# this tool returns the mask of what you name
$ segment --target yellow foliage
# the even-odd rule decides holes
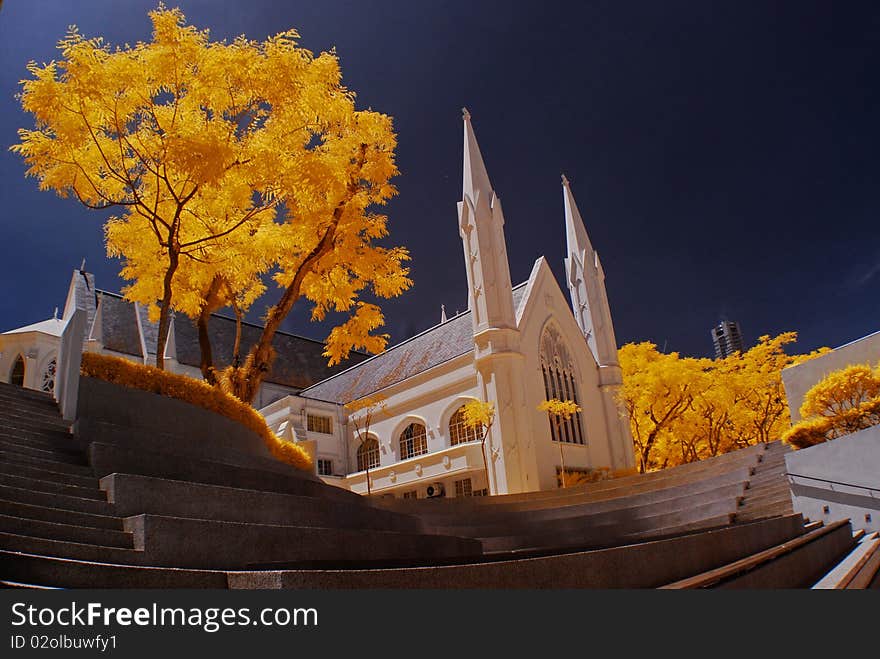
[[[267,328],[251,372],[226,378],[233,383],[250,382],[250,394],[268,367],[265,358],[272,334],[301,295],[313,302],[313,318],[322,320],[329,311],[349,314],[350,319],[328,337],[326,355],[334,365],[358,347],[379,353],[385,347],[387,335],[373,333],[385,322],[378,306],[357,302],[363,292],[382,298],[395,297],[410,287],[406,248],[377,246],[374,241],[388,236],[387,217],[369,211],[397,194],[390,181],[398,172],[395,162],[396,138],[389,115],[355,108],[355,94],[342,84],[340,65],[334,52],[315,54],[298,45],[299,34],[291,29],[259,42],[240,37],[231,42],[210,41],[209,32],[187,25],[182,11],[161,6],[149,13],[153,28],[152,40],[114,49],[100,39],[86,39],[73,27],[58,44],[61,58],[43,66],[30,62],[20,97],[22,108],[34,118],[34,129],[19,129],[19,143],[10,148],[22,156],[42,190],[52,190],[62,197],[73,196],[89,208],[117,210],[104,227],[107,255],[122,258],[126,298],[149,306],[151,318],[159,321],[159,367],[171,309],[196,317],[231,304],[245,312],[264,291],[268,274],[289,293],[267,315]]]
[[[312,460],[309,454],[296,444],[282,440],[271,431],[262,416],[248,404],[201,381],[182,375],[169,373],[150,366],[138,364],[122,358],[87,352],[82,355],[81,374],[124,386],[154,393],[184,401],[222,415],[245,426],[261,437],[274,457],[301,470],[308,471],[312,469]]]
[[[582,411],[579,405],[570,400],[563,400],[555,399],[544,400],[540,403],[538,409],[546,412],[560,420],[565,421],[569,420],[573,415]]]
[[[783,435],[783,440],[796,448],[804,448],[830,440],[876,425],[880,424],[880,363],[875,370],[865,363],[864,365],[852,365],[830,373],[811,388],[805,396],[800,411],[803,420],[796,424]]]
[[[471,400],[463,406],[462,411],[464,424],[478,433],[484,440],[489,428],[494,424],[495,412],[494,403],[477,400]]]
[[[781,369],[827,352],[823,349],[804,355],[788,355],[783,348],[797,339],[793,331],[773,337],[762,336],[751,349],[722,359],[702,359],[682,357],[675,353],[663,354],[651,343],[627,344],[620,349],[619,357],[624,379],[618,396],[629,419],[640,473],[695,461],[762,442],[766,443],[780,438],[791,422],[781,376]]]

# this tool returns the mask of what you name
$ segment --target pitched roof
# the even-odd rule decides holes
[[[300,389],[305,388],[344,370],[352,364],[367,359],[368,355],[358,352],[351,353],[348,363],[331,367],[327,367],[327,358],[323,356],[324,342],[278,331],[273,340],[276,357],[265,381]],[[219,315],[213,315],[209,325],[214,363],[219,369],[231,364],[235,335],[235,319]],[[197,328],[186,316],[178,315],[175,319],[174,335],[178,361],[183,364],[199,367],[201,356]],[[249,323],[242,323],[241,347],[244,355],[259,339],[263,327]]]
[[[277,356],[265,381],[298,389],[310,386],[349,367],[353,363],[367,359],[368,355],[358,352],[351,353],[348,363],[332,367],[327,367],[327,359],[323,356],[324,346],[323,342],[279,331],[272,342]],[[121,295],[104,291],[98,291],[102,298],[101,315],[103,345],[108,349],[142,358],[143,354],[138,326],[140,320],[148,355],[154,358],[158,341],[158,323],[150,322],[145,307],[128,302]],[[175,354],[179,363],[199,368],[201,356],[197,328],[185,315],[176,315],[174,323]],[[235,334],[235,319],[215,314],[211,318],[209,329],[215,366],[221,368],[230,365]],[[249,323],[242,323],[241,347],[245,351],[259,339],[262,327]]]
[[[140,339],[135,312],[135,306],[118,295],[104,291],[98,291],[101,301],[100,305],[101,337],[103,345],[106,349],[121,353],[143,358],[143,352]]]
[[[472,352],[474,348],[473,325],[470,311],[466,311],[350,368],[300,392],[301,396],[337,403],[347,403],[407,379],[459,356]],[[528,281],[513,288],[513,301],[516,310],[523,301]]]
[[[52,318],[43,321],[4,332],[2,333],[7,335],[16,334],[20,334],[32,332],[37,332],[57,337],[61,336],[62,331],[64,328],[64,321],[57,318]]]

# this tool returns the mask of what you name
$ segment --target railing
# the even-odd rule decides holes
[[[868,490],[872,492],[876,492],[880,493],[880,488],[873,487],[864,485],[838,481],[832,480],[830,479],[792,473],[786,474],[790,477],[803,478],[827,483],[860,489]]]

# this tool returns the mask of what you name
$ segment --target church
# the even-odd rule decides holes
[[[458,202],[458,227],[462,242],[468,290],[468,309],[372,357],[354,352],[347,365],[328,369],[321,342],[279,332],[275,340],[276,360],[254,403],[280,438],[306,444],[314,456],[317,474],[327,482],[358,493],[405,498],[473,496],[547,490],[558,487],[560,468],[576,473],[634,468],[634,457],[629,425],[615,397],[622,378],[601,261],[591,244],[568,181],[562,177],[568,299],[560,289],[544,256],[536,261],[527,281],[512,286],[507,255],[501,201],[494,191],[476,139],[469,113],[464,111],[462,200]],[[73,274],[62,316],[0,334],[0,378],[25,387],[52,391],[60,332],[76,308],[86,312],[87,326],[83,348],[147,363],[155,357],[157,331],[143,307],[95,287],[94,275],[78,269]],[[196,328],[182,316],[174,319],[165,352],[167,369],[200,378]],[[471,400],[492,402],[496,416],[484,440],[464,424],[461,408]],[[537,408],[541,401],[553,398],[573,400],[583,410],[562,423]],[[211,337],[221,356],[232,343],[234,320],[215,315]],[[350,412],[366,399],[382,400],[365,428],[363,412]],[[242,345],[259,327],[245,325]]]

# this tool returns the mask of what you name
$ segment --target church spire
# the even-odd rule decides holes
[[[490,328],[517,328],[513,304],[510,274],[503,228],[504,220],[500,201],[493,190],[472,125],[470,113],[463,108],[464,139],[463,152],[463,188],[462,201],[458,203],[460,233],[463,243],[469,289],[469,308],[472,312],[475,334]]]
[[[604,281],[604,272],[598,256],[590,241],[567,178],[563,174],[562,179],[566,227],[567,251],[568,256],[565,260],[567,278],[574,316],[599,366],[617,365],[617,346]]]
[[[490,201],[494,193],[491,184],[471,122],[471,116],[467,108],[462,108],[464,127],[463,191],[463,199],[469,198],[475,207],[482,196],[489,196],[485,201]]]

